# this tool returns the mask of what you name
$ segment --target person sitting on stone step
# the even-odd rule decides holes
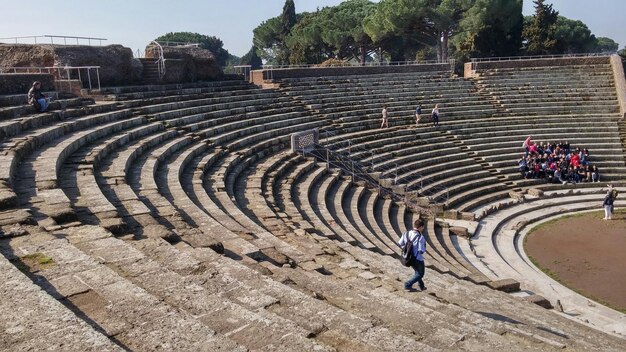
[[[49,98],[45,97],[45,96],[41,91],[41,83],[38,81],[34,81],[32,86],[28,93],[28,103],[34,107],[39,112],[43,112],[47,110],[49,103]]]

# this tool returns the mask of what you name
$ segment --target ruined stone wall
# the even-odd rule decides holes
[[[52,76],[48,74],[0,74],[0,95],[21,94],[27,94],[34,81],[40,81],[42,84],[42,91],[51,91],[55,90]]]
[[[0,44],[0,66],[9,67],[24,67],[28,66],[37,67],[66,66],[101,66],[99,70],[101,85],[108,86],[138,83],[141,79],[142,66],[140,62],[133,58],[132,49],[119,45],[97,46],[67,46],[44,44],[39,45],[17,44]],[[87,87],[87,78],[85,73],[82,78],[83,84]],[[92,84],[97,79],[92,76]]]
[[[216,62],[213,53],[209,50],[197,47],[183,46],[176,46],[174,47],[163,47],[165,62],[165,76],[162,80],[166,83],[174,83],[189,82],[218,80],[222,78],[223,72],[221,68]],[[144,57],[158,59],[157,49],[154,45],[147,45]]]

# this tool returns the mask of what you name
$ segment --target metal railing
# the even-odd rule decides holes
[[[250,80],[251,69],[251,65],[235,65],[234,67],[233,65],[234,74],[241,75],[243,75],[245,80],[248,81]]]
[[[411,180],[407,177],[399,177],[399,172],[412,175],[412,179],[416,178],[415,170],[401,167],[395,162],[391,162],[389,167],[374,164],[375,155],[373,151],[367,150],[346,139],[331,144],[327,142],[330,136],[338,133],[327,129],[316,129],[297,133],[292,136],[292,151],[313,156],[327,164],[327,168],[337,168],[343,170],[354,181],[364,181],[372,188],[377,189],[381,195],[386,195],[397,201],[401,201],[418,209],[425,209],[416,203],[417,197],[426,197],[430,203],[446,204],[449,199],[449,192],[448,188],[425,181],[423,175],[417,174],[418,182],[413,182],[414,186],[410,188]],[[424,189],[428,184],[432,185],[425,191]],[[394,175],[392,179],[387,178],[388,175]],[[372,175],[378,174],[377,179]],[[336,148],[339,144],[342,148]],[[322,144],[325,139],[326,145]],[[400,188],[402,192],[398,193]]]
[[[98,41],[99,45],[102,46],[102,41],[106,41],[108,39],[102,38],[73,36],[45,35],[36,35],[32,36],[24,36],[10,37],[0,38],[0,41],[8,40],[13,41],[17,44],[22,40],[27,39],[30,41],[34,41],[34,44],[43,44],[66,45],[81,45],[79,41],[87,41],[87,45],[92,46],[91,41]],[[55,43],[55,39],[60,40],[61,38],[64,44]],[[77,42],[68,44],[68,40],[75,41]],[[30,43],[21,43],[24,44],[32,44]],[[38,39],[40,40],[38,43]]]
[[[475,58],[470,58],[471,62],[486,62],[509,61],[516,61],[538,59],[566,58],[575,57],[595,57],[610,56],[610,54],[604,53],[582,53],[578,54],[567,54],[545,55],[521,56],[495,57]]]
[[[262,69],[265,71],[264,76],[264,80],[273,80],[273,70],[294,69],[303,69],[301,68],[310,69],[323,68],[346,67],[371,67],[394,66],[426,65],[441,64],[448,64],[449,66],[448,70],[454,71],[455,63],[455,59],[449,59],[447,60],[436,60],[414,61],[381,62],[366,62],[364,66],[357,62],[345,62],[337,65],[335,64],[328,66],[323,66],[319,64],[286,65],[276,65],[270,64],[262,65]]]
[[[52,66],[50,67],[0,67],[0,73],[8,73],[19,74],[30,73],[51,74],[54,78],[55,83],[67,82],[71,92],[72,82],[76,77],[81,83],[81,87],[82,89],[83,75],[86,75],[89,90],[101,90],[99,72],[100,66]],[[92,83],[92,72],[95,71],[95,77],[96,81]],[[97,84],[97,89],[93,89],[93,85]]]
[[[171,46],[186,46],[199,47],[200,45],[200,43],[188,42],[168,41],[155,41],[155,42],[160,44],[160,45],[168,47]]]
[[[160,43],[155,41],[153,41],[149,44],[155,43],[153,44],[156,44],[157,52],[157,60],[154,62],[158,65],[157,66],[159,77],[159,79],[162,79],[165,75],[165,63],[164,52],[162,47]]]
[[[346,61],[326,66],[322,64],[300,64],[290,65],[268,64],[262,66],[263,69],[286,69],[309,68],[317,68],[340,67],[366,67],[389,66],[423,65],[442,64],[450,64],[454,65],[454,59],[447,60],[430,60],[408,61],[390,61],[392,62],[385,61],[381,62],[375,61],[367,62],[364,64],[352,61]]]
[[[346,152],[349,157],[367,168],[372,172],[380,172],[382,177],[389,176],[393,176],[393,185],[404,185],[406,193],[413,192],[423,197],[428,198],[430,202],[446,204],[449,199],[449,190],[446,186],[436,185],[414,169],[403,166],[392,160],[388,160],[383,163],[379,162],[375,164],[376,155],[374,151],[363,148],[349,139],[344,139],[330,143],[328,141],[329,131],[320,131],[320,135],[323,135],[325,140],[325,147],[335,149],[337,153]]]

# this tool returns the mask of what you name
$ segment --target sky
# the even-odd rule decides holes
[[[224,48],[234,55],[241,56],[249,50],[252,44],[252,30],[262,22],[281,13],[284,0],[120,0],[93,1],[77,0],[65,0],[52,3],[42,2],[25,4],[23,0],[0,0],[0,38],[7,37],[41,35],[57,35],[108,38],[103,44],[122,44],[136,51],[143,50],[150,41],[165,33],[181,31],[194,32],[219,37],[224,43]],[[619,43],[620,50],[626,45],[626,33],[625,26],[626,0],[546,0],[563,16],[584,22],[597,37],[608,37]],[[337,5],[342,0],[294,0],[297,12],[314,11],[318,8]],[[532,0],[524,0],[524,16],[534,13]]]

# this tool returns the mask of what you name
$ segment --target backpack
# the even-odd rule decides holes
[[[613,200],[617,200],[616,199],[618,195],[618,191],[615,189],[614,188],[611,192],[611,197]]]
[[[415,257],[413,253],[413,241],[410,240],[409,235],[409,230],[401,235],[406,237],[406,241],[402,249],[400,260],[403,265],[407,267],[411,266],[412,261],[416,258]]]

